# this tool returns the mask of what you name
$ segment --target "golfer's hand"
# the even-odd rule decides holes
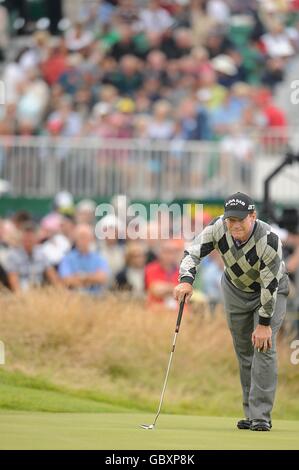
[[[256,328],[252,334],[252,343],[255,348],[262,352],[265,352],[272,347],[272,330],[270,326],[266,326],[258,324]]]
[[[191,297],[193,292],[193,288],[191,284],[183,282],[176,286],[174,290],[174,298],[179,302],[181,302],[183,299],[186,294],[186,298],[185,300],[187,304]]]

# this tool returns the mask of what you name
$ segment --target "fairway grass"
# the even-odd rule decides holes
[[[139,428],[139,424],[152,422],[153,414],[135,413],[57,413],[21,412],[1,411],[0,416],[0,449],[104,449],[117,451],[125,449],[172,450],[197,449],[201,450],[232,449],[260,450],[299,449],[299,422],[278,420],[273,423],[274,427],[271,432],[261,432],[243,431],[236,429],[236,418],[225,418],[173,415],[162,415],[155,430],[147,431]]]
[[[273,431],[266,433],[236,430],[237,417],[242,415],[242,396],[237,362],[223,312],[219,311],[215,317],[185,312],[177,350],[173,363],[162,412],[157,429],[149,431],[139,428],[141,423],[151,424],[157,408],[168,361],[176,315],[166,311],[158,317],[137,302],[125,302],[113,296],[99,301],[65,291],[43,290],[25,295],[3,295],[0,299],[1,340],[5,345],[5,365],[0,367],[0,449],[104,449],[116,451],[126,449],[168,450],[185,449],[299,449],[299,369],[290,362],[290,344],[287,338],[279,340],[279,383],[273,417]]]

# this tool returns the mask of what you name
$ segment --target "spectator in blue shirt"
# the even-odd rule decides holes
[[[187,98],[182,101],[179,110],[179,116],[181,127],[181,137],[185,140],[211,140],[212,136],[212,131],[210,123],[208,114],[202,103],[197,103],[193,99]]]
[[[108,264],[105,258],[101,257],[98,253],[93,250],[94,236],[92,227],[86,224],[78,224],[75,230],[75,248],[64,257],[59,266],[59,274],[65,286],[70,288],[89,293],[96,294],[102,293],[108,282],[109,276],[109,269]]]

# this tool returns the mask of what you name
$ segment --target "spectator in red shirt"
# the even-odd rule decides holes
[[[58,82],[61,75],[66,71],[68,66],[67,59],[67,49],[65,48],[64,41],[56,38],[52,38],[52,42],[50,45],[47,59],[41,64],[41,68],[43,76],[46,82],[51,86]]]
[[[177,240],[161,240],[159,250],[158,259],[148,264],[145,269],[145,286],[147,293],[148,302],[150,306],[157,305],[163,305],[166,307],[173,309],[177,306],[173,298],[173,290],[177,283],[179,272],[179,262],[182,256],[182,251],[181,243]]]
[[[256,109],[257,114],[261,120],[261,124],[265,131],[263,138],[263,145],[282,145],[286,144],[287,140],[287,119],[285,114],[283,110],[276,106],[272,100],[271,92],[266,88],[262,88],[257,91],[253,96],[254,102]]]

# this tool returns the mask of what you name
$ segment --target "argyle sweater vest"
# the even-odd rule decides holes
[[[221,254],[225,267],[225,274],[228,279],[236,288],[246,292],[260,293],[260,302],[259,315],[261,324],[268,325],[273,314],[279,282],[285,272],[285,266],[282,256],[282,250],[281,241],[268,224],[260,220],[256,221],[252,234],[245,244],[239,246],[229,233],[225,222],[222,216],[217,218],[197,236],[190,247],[185,251],[180,267],[179,281],[193,284],[198,266],[203,258],[215,249]]]

